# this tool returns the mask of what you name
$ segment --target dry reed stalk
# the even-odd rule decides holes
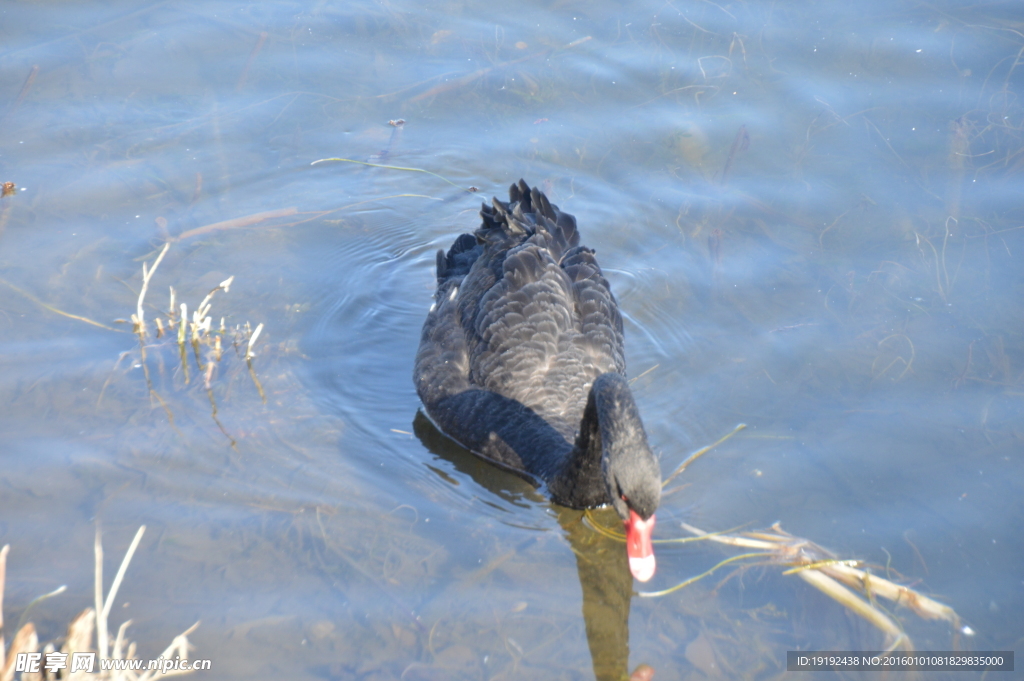
[[[856,566],[864,564],[858,560],[841,560],[829,551],[811,541],[785,533],[776,523],[768,531],[743,533],[738,535],[708,533],[683,522],[684,529],[700,538],[739,547],[756,549],[760,552],[744,555],[751,557],[764,557],[774,563],[790,567],[783,574],[795,573],[805,581],[865,619],[887,635],[891,648],[913,649],[911,640],[890,617],[874,602],[878,597],[906,606],[923,619],[947,621],[962,634],[969,636],[974,633],[970,627],[963,625],[953,608],[925,596],[914,590],[873,574]]]

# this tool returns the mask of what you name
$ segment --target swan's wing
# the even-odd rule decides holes
[[[440,285],[421,332],[421,339],[414,366],[414,380],[419,396],[428,407],[446,396],[469,389],[469,356],[465,333],[459,320],[457,306],[452,299],[461,280],[457,278],[450,278]],[[440,280],[442,272],[439,266],[438,273]]]
[[[439,288],[448,281],[455,278],[462,280],[470,271],[473,264],[482,252],[483,248],[472,234],[462,234],[455,241],[447,253],[442,250],[437,251],[436,266],[437,283]]]
[[[472,322],[473,336],[470,349],[471,381],[475,384],[533,407],[553,404],[566,399],[566,384],[570,381],[579,382],[577,366],[567,366],[566,352],[571,350],[570,338],[576,333],[575,306],[571,283],[552,256],[543,235],[537,234],[507,251],[501,263],[501,275],[481,298]]]
[[[457,282],[451,281],[439,288],[437,300],[424,325],[414,372],[414,380],[428,415],[446,435],[468,449],[513,470],[530,472],[543,477],[549,472],[545,466],[554,465],[537,458],[537,452],[558,451],[566,447],[564,437],[532,411],[517,401],[488,390],[478,388],[469,382],[469,353],[466,333],[461,324],[459,307],[452,294],[458,291]]]
[[[615,369],[605,369],[625,375],[624,339],[622,318],[609,285],[598,264],[593,250],[581,245],[566,252],[561,261],[561,266],[572,283],[579,323],[580,337],[575,343],[588,354],[592,362],[603,367],[610,364]]]
[[[421,399],[428,406],[449,395],[466,390],[469,386],[469,355],[466,333],[462,326],[459,306],[455,301],[459,288],[470,272],[475,262],[483,252],[483,248],[472,234],[461,234],[446,253],[442,250],[437,251],[436,262],[437,289],[421,333],[421,338],[414,369],[414,381]]]
[[[579,246],[568,251],[560,262],[550,234],[539,229],[535,234],[506,252],[500,273],[479,301],[475,314],[462,316],[469,340],[470,383],[523,403],[556,424],[572,442],[591,382],[603,372],[624,373],[622,322],[607,284],[591,250]]]
[[[439,253],[437,272],[439,287],[423,328],[414,374],[417,390],[430,417],[444,433],[467,448],[506,467],[546,478],[560,461],[560,455],[571,446],[560,432],[535,411],[511,396],[477,385],[473,378],[471,354],[484,355],[496,359],[504,346],[500,339],[510,340],[517,332],[515,324],[505,324],[508,334],[492,328],[483,333],[473,321],[483,311],[514,305],[516,294],[501,303],[493,270],[495,258],[500,271],[504,253],[493,248],[479,258],[468,275],[460,269],[464,256],[476,247],[461,237],[447,254]],[[506,284],[524,274],[522,267],[512,267],[521,271],[506,280]],[[549,274],[555,274],[558,268],[550,261],[543,269],[553,268]],[[488,340],[496,341],[497,355],[488,346]],[[507,368],[513,375],[514,357]],[[502,383],[496,374],[492,383]]]

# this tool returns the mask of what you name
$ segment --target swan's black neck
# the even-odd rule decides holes
[[[553,497],[559,503],[576,508],[592,507],[611,502],[623,519],[627,519],[631,508],[645,520],[653,514],[659,504],[661,485],[660,468],[648,445],[646,434],[630,389],[624,377],[616,373],[604,373],[595,380],[589,393],[575,444],[561,471],[549,479],[548,484]]]

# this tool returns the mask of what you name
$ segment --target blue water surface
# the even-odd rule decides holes
[[[59,641],[74,615],[95,604],[93,543],[102,528],[106,589],[139,525],[148,527],[109,614],[112,633],[127,619],[139,658],[154,657],[195,621],[191,656],[212,660],[212,678],[371,679],[617,679],[644,663],[663,679],[781,678],[788,650],[877,650],[893,640],[786,569],[786,555],[739,560],[668,596],[631,599],[613,569],[621,548],[593,528],[618,522],[606,511],[589,520],[552,505],[530,485],[447,444],[422,418],[410,376],[422,321],[432,301],[435,252],[478,224],[478,206],[523,177],[576,217],[585,243],[594,248],[624,312],[629,373],[646,428],[666,476],[693,451],[747,425],[672,481],[658,513],[657,539],[689,537],[683,523],[713,532],[780,528],[954,608],[960,620],[926,620],[904,604],[879,603],[918,650],[1013,650],[1021,639],[1024,401],[1024,163],[1020,11],[1016,3],[912,2],[349,2],[0,3],[0,182],[15,183],[0,209],[0,542],[10,544],[3,607],[9,642],[19,620],[34,622],[41,642]],[[747,549],[702,543],[658,545],[658,575],[637,590],[665,590]],[[232,284],[209,299],[210,335],[178,345],[176,324],[232,275]],[[141,303],[147,335],[132,333],[143,278],[168,243]],[[68,591],[30,607],[32,600],[64,583]]]

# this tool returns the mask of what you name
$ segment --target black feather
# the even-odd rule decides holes
[[[625,377],[623,326],[617,304],[592,250],[581,245],[574,216],[561,212],[542,192],[520,181],[510,187],[508,204],[495,199],[481,207],[481,225],[474,235],[461,234],[446,254],[438,253],[436,301],[424,325],[413,378],[429,417],[449,436],[483,457],[546,481],[554,501],[578,508],[613,502],[622,516],[631,507],[647,519],[655,510],[660,496],[660,475]]]

